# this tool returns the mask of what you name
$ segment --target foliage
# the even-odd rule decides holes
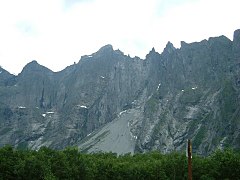
[[[201,127],[198,132],[194,138],[193,145],[194,143],[194,148],[196,148],[197,149],[203,140],[205,136],[207,131],[206,128],[207,127]]]
[[[124,179],[152,179],[187,179],[187,159],[185,155],[180,153],[175,152],[164,155],[156,151],[150,152],[143,154],[127,154],[118,156],[114,153],[106,153],[86,154],[79,152],[77,148],[71,147],[61,151],[54,150],[44,147],[40,148],[38,151],[28,150],[17,150],[8,145],[4,147],[0,148],[0,179],[97,179],[115,179],[119,180]],[[240,152],[234,152],[228,149],[223,151],[217,151],[208,157],[193,156],[193,179],[240,179]]]

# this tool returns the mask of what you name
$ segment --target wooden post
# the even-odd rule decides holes
[[[192,140],[188,139],[188,180],[192,180],[192,148],[191,141]]]

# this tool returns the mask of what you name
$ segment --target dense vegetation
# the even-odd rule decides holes
[[[137,154],[133,155],[128,154],[120,156],[110,153],[85,154],[81,153],[75,148],[68,148],[62,151],[58,151],[43,147],[39,151],[27,150],[16,150],[10,146],[5,146],[0,149],[0,179],[81,179],[152,179],[187,179],[187,160],[186,155],[174,152],[166,155],[164,155],[156,151],[143,154]],[[193,156],[193,179],[240,179],[240,152],[234,152],[231,150],[226,150],[222,151],[217,151],[208,157],[203,157]]]

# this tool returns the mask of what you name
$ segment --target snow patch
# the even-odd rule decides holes
[[[135,101],[131,102],[131,104],[135,104],[137,101],[138,100],[133,100]]]
[[[83,105],[77,105],[77,107],[83,108],[87,109],[87,106]]]
[[[196,87],[192,87],[192,91],[193,90],[197,89],[197,85]]]
[[[0,75],[2,72],[3,71],[0,71]]]
[[[131,139],[133,139],[137,140],[137,136],[135,136],[131,133],[133,132],[130,132]]]
[[[19,109],[25,109],[27,107],[22,106],[18,106]]]
[[[119,114],[119,116],[120,116],[128,110],[123,110],[125,111],[121,111]]]
[[[89,133],[87,136],[87,137],[91,135],[93,133]]]
[[[217,147],[222,150],[224,147],[224,143],[227,138],[228,137],[224,137],[220,142],[219,146]]]
[[[46,112],[46,114],[53,114],[55,113],[51,111],[47,111],[49,112]]]
[[[157,88],[157,92],[158,91],[161,85],[161,84],[160,82]]]
[[[92,55],[88,55],[89,58],[94,57]]]
[[[103,79],[106,77],[103,76],[99,76]]]
[[[183,88],[181,91],[184,92]]]
[[[41,115],[44,117],[47,115],[45,113]]]

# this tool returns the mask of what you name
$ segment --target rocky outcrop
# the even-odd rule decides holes
[[[153,150],[158,150],[165,153],[176,150],[185,151],[186,142],[189,138],[193,140],[193,149],[195,153],[206,155],[216,149],[227,147],[239,148],[240,144],[240,103],[240,79],[240,30],[235,30],[233,42],[224,36],[210,38],[201,42],[189,43],[181,42],[181,48],[177,49],[169,41],[161,54],[152,49],[144,60],[137,57],[131,58],[119,50],[114,50],[111,45],[104,46],[97,52],[90,55],[83,56],[78,63],[70,66],[59,72],[53,72],[34,61],[26,65],[21,73],[17,77],[2,69],[0,75],[0,145],[11,144],[19,148],[27,148],[37,149],[42,146],[46,146],[57,149],[61,149],[67,146],[76,145],[85,152],[110,151],[119,153],[136,152],[143,152]]]

